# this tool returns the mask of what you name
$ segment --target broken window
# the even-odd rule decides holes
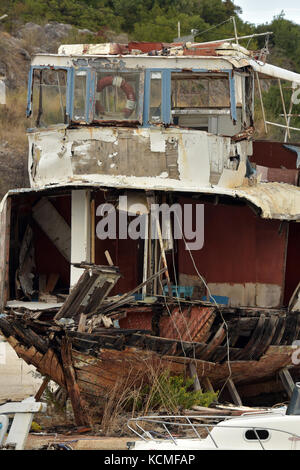
[[[240,130],[235,124],[237,123],[232,118],[230,86],[228,73],[179,72],[173,72],[171,75],[171,106],[172,120],[173,124],[183,127],[196,129],[216,134],[229,135],[233,135]]]
[[[86,90],[87,76],[87,72],[82,70],[76,72],[75,76],[74,85],[74,94],[73,117],[73,121],[86,121]]]
[[[300,103],[299,99],[300,93],[300,88],[298,83],[282,79],[260,74],[255,71],[255,106],[256,138],[261,139],[265,139],[272,140],[288,142],[299,142],[300,120]]]
[[[220,77],[220,74],[216,77],[212,75],[206,76],[204,74],[196,73],[189,74],[183,73],[172,73],[172,108],[230,108],[230,93],[228,77]]]
[[[66,100],[67,78],[67,73],[65,70],[35,69],[33,73],[33,110],[32,114],[33,122],[33,127],[46,127],[57,124],[63,124],[67,122],[66,113]]]
[[[138,101],[140,92],[139,90],[141,73],[137,72],[109,72],[97,72],[96,77],[96,95],[94,113],[94,120],[115,121],[113,120],[122,121],[134,121],[138,120]]]

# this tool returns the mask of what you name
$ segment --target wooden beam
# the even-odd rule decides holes
[[[194,390],[197,391],[202,391],[202,390],[198,376],[196,367],[194,362],[190,362],[189,365],[189,371],[190,377],[194,379]]]
[[[50,377],[46,376],[43,381],[41,385],[34,398],[35,398],[36,402],[38,402],[41,398],[50,380]]]
[[[72,362],[72,349],[71,344],[66,338],[62,338],[61,347],[61,357],[62,357],[65,380],[67,387],[68,394],[70,398],[74,414],[75,420],[77,426],[85,426],[90,424],[89,422],[88,415],[85,410],[85,404],[80,394],[80,390],[76,380],[76,377]]]
[[[233,379],[228,379],[226,385],[229,392],[234,404],[238,406],[243,406],[242,403],[242,401],[238,393],[234,383],[232,380]]]
[[[278,374],[283,386],[289,397],[290,399],[291,397],[294,389],[294,385],[295,385],[290,373],[287,367],[284,368],[278,372]]]
[[[80,317],[77,331],[80,332],[85,332],[86,324],[87,315],[83,313],[81,313]]]
[[[114,264],[110,255],[109,251],[107,249],[104,253],[106,258],[109,265],[110,266],[114,266]]]
[[[214,390],[210,380],[208,377],[203,377],[202,380],[202,382],[206,391],[206,392],[210,392],[214,393]]]

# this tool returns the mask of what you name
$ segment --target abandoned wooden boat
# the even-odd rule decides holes
[[[69,391],[78,424],[85,424],[84,404],[93,403],[107,395],[117,383],[122,384],[131,379],[131,383],[146,383],[151,377],[150,370],[167,370],[174,374],[185,374],[187,369],[193,370],[208,390],[219,389],[228,382],[230,387],[239,386],[240,390],[248,384],[255,385],[255,394],[259,394],[261,380],[263,387],[268,379],[274,388],[276,374],[290,364],[294,350],[291,344],[299,336],[300,316],[296,313],[263,309],[258,314],[256,309],[213,306],[206,302],[197,303],[178,298],[169,299],[167,303],[159,300],[151,304],[140,301],[134,301],[130,295],[103,301],[103,297],[109,292],[120,275],[116,267],[85,265],[85,271],[62,307],[34,311],[24,310],[26,302],[8,304],[5,314],[0,315],[0,329],[18,355],[28,363],[33,364],[42,375],[50,378]],[[77,389],[77,398],[72,397]]]
[[[265,119],[264,126],[277,125],[286,132],[285,143],[254,140],[254,91],[261,92],[261,81],[276,80],[281,90],[283,81],[290,85],[291,105],[300,85],[300,75],[265,63],[260,56],[230,42],[220,41],[209,44],[180,44],[140,43],[61,46],[57,54],[34,56],[29,78],[27,115],[33,121],[28,133],[29,144],[28,167],[31,187],[12,190],[2,200],[0,208],[0,329],[20,357],[69,391],[78,423],[86,421],[80,401],[88,402],[102,395],[130,372],[139,381],[147,375],[147,364],[167,368],[174,374],[184,372],[187,366],[204,388],[217,390],[226,386],[237,404],[243,398],[285,389],[291,394],[291,382],[298,377],[299,303],[299,242],[300,230],[299,145],[288,143],[290,135],[299,130],[292,126],[292,121],[273,123]]]

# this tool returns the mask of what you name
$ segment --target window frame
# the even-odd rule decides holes
[[[143,120],[144,96],[145,77],[144,70],[137,68],[136,69],[132,68],[112,69],[114,68],[97,68],[92,68],[92,75],[90,80],[89,103],[89,107],[88,114],[90,123],[111,123],[113,126],[113,122],[117,122],[119,123],[124,122],[124,125],[128,124],[137,123],[142,126]],[[106,73],[116,74],[120,73],[124,74],[129,73],[139,73],[139,83],[138,96],[136,101],[137,111],[137,117],[133,119],[128,118],[112,120],[99,119],[95,119],[94,106],[96,99],[97,73]]]
[[[180,69],[150,68],[145,71],[145,81],[144,102],[143,125],[145,127],[154,127],[159,124],[164,125],[172,125],[171,118],[171,74],[174,73],[187,72],[183,69]],[[162,76],[161,82],[162,104],[162,122],[154,124],[149,121],[150,109],[151,73],[160,72]],[[228,75],[230,99],[230,111],[231,119],[235,122],[237,121],[236,98],[236,94],[235,77],[233,69],[220,69],[220,72]],[[202,73],[208,75],[216,72],[206,69],[192,69],[188,72]]]
[[[28,81],[27,102],[26,115],[28,119],[32,115],[33,107],[33,97],[34,75],[34,70],[48,70],[67,71],[66,99],[66,114],[68,123],[69,123],[71,115],[71,109],[72,98],[70,92],[70,88],[72,71],[72,67],[52,66],[43,66],[38,65],[34,66],[30,66]],[[62,123],[52,124],[46,127],[46,128],[50,128],[54,126],[59,125],[65,126],[69,124]],[[35,125],[34,129],[46,129],[43,127],[36,127]]]

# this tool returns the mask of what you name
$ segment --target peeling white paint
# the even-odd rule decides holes
[[[114,153],[108,155],[108,158],[113,158],[118,155],[118,152],[114,152]]]
[[[190,131],[187,133],[180,133],[179,137],[179,160],[178,158],[179,171],[181,179],[190,182],[195,182],[197,179],[197,183],[201,185],[209,185],[210,181],[210,168],[208,146],[208,136],[206,132],[196,131]]]
[[[150,147],[152,152],[165,152],[165,144],[166,142],[165,137],[161,131],[153,131],[151,132],[150,133]]]
[[[228,306],[233,307],[251,306],[255,307],[268,308],[278,307],[281,303],[282,288],[278,285],[274,284],[260,283],[214,283],[210,282],[208,286],[212,296],[217,296],[228,297]],[[196,276],[180,273],[179,281],[181,285],[199,286],[199,278]]]
[[[262,217],[289,220],[300,219],[300,188],[282,183],[254,183],[250,186],[248,180],[245,176],[247,155],[253,150],[247,141],[232,145],[230,138],[212,135],[202,131],[172,128],[160,130],[144,129],[93,128],[87,127],[78,129],[65,129],[43,130],[29,134],[29,150],[34,143],[33,155],[29,151],[29,169],[32,188],[42,188],[48,185],[91,184],[98,186],[120,188],[184,191],[211,194],[227,195],[246,199],[262,210]],[[98,141],[116,143],[120,137],[136,139],[138,148],[139,142],[150,147],[152,132],[159,136],[158,141],[174,145],[175,159],[164,169],[160,169],[157,176],[142,175],[137,177],[132,174],[132,168],[128,163],[128,174],[104,174],[105,163],[111,162],[109,154],[118,158],[119,152],[102,152],[98,159],[90,153],[91,144]],[[75,156],[76,152],[78,162],[81,171],[76,175],[73,171],[72,162]],[[237,170],[232,169],[233,164],[230,158],[239,155],[239,165]],[[92,172],[87,170],[92,157],[96,163]],[[178,177],[170,177],[170,168],[178,172]],[[159,152],[162,164],[165,160],[164,152]],[[63,146],[65,150],[63,155],[58,156]],[[152,156],[157,159],[157,152]],[[105,166],[113,171],[113,167]]]

